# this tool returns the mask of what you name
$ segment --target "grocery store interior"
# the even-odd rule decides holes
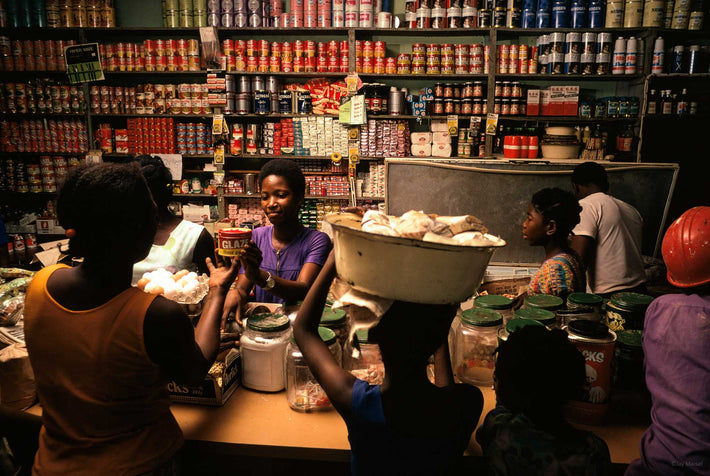
[[[691,209],[709,206],[706,122],[710,116],[710,32],[707,1],[691,0],[0,0],[0,283],[0,405],[30,414],[26,429],[35,428],[42,413],[42,373],[34,377],[26,344],[23,310],[34,275],[58,263],[81,269],[83,257],[70,255],[69,241],[76,238],[76,226],[61,226],[57,200],[65,180],[87,164],[132,164],[137,156],[157,156],[169,175],[164,209],[146,175],[158,209],[158,238],[163,221],[197,224],[212,246],[206,256],[234,257],[258,230],[273,226],[275,271],[260,250],[255,272],[242,263],[246,287],[224,285],[228,297],[236,288],[244,297],[222,325],[218,359],[200,385],[185,385],[167,377],[172,413],[186,441],[179,455],[182,474],[373,474],[352,464],[348,428],[304,358],[290,330],[308,291],[314,289],[327,255],[300,265],[291,279],[279,274],[278,230],[290,230],[271,208],[262,166],[277,158],[296,164],[306,185],[302,193],[286,178],[290,190],[300,197],[292,227],[326,233],[333,244],[338,277],[357,292],[370,293],[374,305],[383,298],[433,304],[416,285],[436,287],[435,304],[451,304],[443,296],[462,286],[448,340],[453,379],[479,388],[483,398],[478,431],[448,474],[510,474],[492,462],[480,428],[500,397],[492,383],[497,351],[521,318],[564,330],[587,360],[587,395],[564,408],[574,428],[594,433],[608,446],[611,474],[644,474],[635,463],[650,446],[652,387],[643,314],[660,298],[687,286],[673,280],[665,242]],[[642,279],[633,281],[630,270],[617,271],[627,282],[606,288],[595,283],[587,262],[605,256],[576,246],[573,235],[584,235],[589,193],[609,196],[633,210],[616,219],[633,240]],[[383,383],[384,367],[377,343],[354,331],[358,302],[333,298],[333,284],[320,325],[335,332],[320,335],[343,368],[374,385]],[[548,225],[550,209],[536,203],[542,190],[554,189],[580,209],[559,246],[574,253],[586,283],[557,292],[534,287],[553,251],[552,236],[564,228],[559,217],[545,238],[533,238],[531,213]],[[179,303],[196,326],[213,290],[202,261],[189,273],[191,292],[160,286],[163,296]],[[37,438],[0,433],[0,474],[29,474]],[[710,468],[708,448],[686,449],[657,474],[702,474]],[[395,226],[407,217],[446,228],[448,235],[403,232]],[[607,182],[591,192],[577,168],[591,161]],[[265,330],[240,321],[264,311],[288,323]],[[603,337],[577,334],[572,319],[591,320],[603,327]],[[622,265],[608,267],[609,274],[630,262],[627,241],[607,249]],[[163,275],[146,273],[136,286],[152,295]],[[448,247],[486,249],[481,256],[446,255]],[[298,294],[279,295],[289,279],[304,284]],[[603,399],[588,395],[597,374],[605,387]],[[368,216],[378,222],[371,241],[362,241]],[[182,286],[187,270],[179,265],[166,273]],[[250,292],[273,292],[277,299],[261,304]],[[110,226],[103,230],[109,244],[122,233]],[[254,381],[252,371],[266,379],[268,363],[272,384]],[[696,434],[709,438],[707,416]],[[588,360],[595,351],[606,356],[603,363]],[[699,403],[706,416],[710,407],[706,394]],[[601,247],[601,234],[587,240]],[[433,383],[435,357],[428,368]],[[43,471],[53,471],[48,457]]]

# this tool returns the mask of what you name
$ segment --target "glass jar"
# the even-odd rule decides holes
[[[498,312],[490,309],[474,308],[463,311],[460,326],[457,332],[453,362],[455,377],[464,382],[475,385],[493,385],[493,373],[495,365],[495,352],[497,345],[498,332],[503,322],[503,316]]]
[[[524,302],[524,307],[531,308],[538,308],[548,310],[553,312],[564,307],[564,300],[560,297],[548,294],[532,294],[525,297]]]
[[[585,311],[589,314],[596,315],[596,320],[601,320],[601,309],[603,301],[602,297],[591,293],[576,292],[574,293],[570,293],[567,297],[567,309],[571,311]],[[595,319],[590,316],[591,321]]]
[[[289,340],[290,321],[286,315],[275,313],[262,313],[248,318],[240,344],[242,356],[242,383],[244,387],[259,391],[276,392],[284,389],[285,379],[284,356]]]
[[[326,394],[311,372],[301,352],[296,343],[292,334],[286,350],[285,364],[286,374],[286,393],[288,404],[293,410],[306,412],[331,409],[332,406]],[[342,361],[342,349],[334,332],[326,327],[320,326],[318,330],[320,337],[327,346],[335,361],[340,365]]]
[[[528,307],[529,308],[521,308],[514,311],[515,318],[534,320],[544,325],[549,328],[558,327],[555,314],[554,312],[545,309]]]
[[[503,325],[507,324],[513,317],[513,307],[514,303],[512,299],[506,297],[501,295],[482,295],[474,298],[474,307],[494,310],[500,313],[503,319]]]
[[[613,377],[613,385],[618,388],[622,388],[636,390],[645,390],[644,367],[643,369],[644,355],[642,344],[642,331],[638,330],[624,330],[618,332],[614,356]]]
[[[321,315],[320,325],[333,331],[342,349],[344,348],[347,340],[350,328],[346,313],[343,309],[334,309],[326,307]]]
[[[499,344],[507,340],[510,334],[518,330],[523,327],[528,326],[542,326],[542,324],[536,320],[514,317],[503,327],[498,331],[498,344]]]
[[[606,304],[606,310],[607,322],[610,329],[616,331],[631,329],[643,329],[644,318],[646,309],[653,300],[653,297],[644,294],[636,293],[624,292],[612,294],[610,299]]]
[[[357,378],[366,381],[370,384],[375,385],[381,384],[384,378],[385,370],[379,347],[376,343],[369,342],[368,329],[359,329],[355,334],[356,343],[352,342],[347,342],[343,352],[343,365],[344,369],[349,371]]]

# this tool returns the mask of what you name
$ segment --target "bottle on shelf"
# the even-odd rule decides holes
[[[651,89],[648,96],[646,106],[646,115],[656,115],[658,112],[659,98],[655,90]]]
[[[621,157],[628,157],[633,155],[633,144],[635,136],[631,125],[627,125],[622,132],[617,135],[616,144],[617,155]]]
[[[663,90],[661,96],[661,114],[665,115],[669,115],[673,114],[673,99],[671,95],[671,90]]]
[[[655,41],[652,61],[651,72],[653,74],[662,74],[664,69],[664,60],[665,52],[664,39],[659,36]]]
[[[689,112],[689,106],[688,102],[687,89],[683,87],[681,94],[679,95],[676,103],[675,112],[678,115],[687,115]]]

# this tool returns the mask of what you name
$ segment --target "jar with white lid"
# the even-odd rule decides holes
[[[369,341],[369,334],[368,329],[358,329],[355,334],[356,343],[348,341],[343,351],[343,365],[344,369],[349,371],[357,378],[366,381],[370,384],[374,385],[378,385],[382,383],[384,378],[385,370],[378,344]]]
[[[493,373],[495,365],[495,353],[498,343],[498,332],[503,324],[503,318],[499,312],[493,310],[480,308],[474,308],[463,311],[459,328],[456,337],[453,364],[455,376],[463,382],[475,385],[493,385]]]
[[[286,315],[275,313],[264,313],[252,316],[248,318],[240,344],[242,356],[242,385],[247,388],[260,391],[275,392],[285,389],[285,354],[289,339],[290,321]]]
[[[285,362],[286,374],[286,394],[289,405],[293,410],[305,412],[324,410],[333,408],[326,394],[310,370],[292,334],[286,352]],[[318,330],[320,337],[327,346],[335,361],[340,365],[342,361],[342,350],[334,332],[327,328],[320,326]]]

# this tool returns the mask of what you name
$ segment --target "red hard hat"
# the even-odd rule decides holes
[[[710,207],[704,206],[692,208],[685,212],[670,226],[665,235],[662,244],[662,253],[667,269],[667,277],[669,282],[675,286],[684,288],[702,285],[710,282]]]

